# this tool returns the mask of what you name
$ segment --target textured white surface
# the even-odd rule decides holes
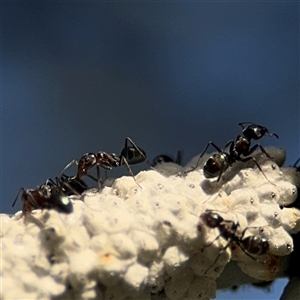
[[[156,171],[144,171],[135,176],[138,186],[132,177],[123,177],[116,180],[111,187],[106,187],[99,193],[93,190],[88,191],[78,199],[74,198],[74,213],[67,215],[52,210],[36,211],[24,217],[20,212],[11,218],[6,215],[1,215],[2,286],[1,295],[3,299],[199,299],[213,299],[216,291],[216,278],[220,276],[225,266],[231,259],[236,261],[243,272],[257,279],[272,280],[280,268],[280,256],[289,255],[293,250],[293,242],[288,232],[297,233],[300,229],[300,211],[294,208],[280,208],[278,204],[285,205],[292,203],[297,197],[297,190],[288,176],[273,161],[265,160],[259,163],[268,179],[257,169],[248,168],[238,171],[237,166],[222,177],[220,182],[205,179],[201,169],[191,172],[185,177],[172,175],[182,168],[171,163],[159,166],[167,177]],[[239,221],[238,235],[249,226],[244,236],[259,235],[269,240],[270,246],[267,255],[258,255],[256,261],[247,256],[237,245],[228,248],[219,256],[220,249],[228,243],[223,237],[215,239],[219,234],[218,229],[208,228],[199,217],[207,209],[213,209],[226,220]]]

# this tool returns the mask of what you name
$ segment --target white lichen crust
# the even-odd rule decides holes
[[[293,242],[289,233],[297,233],[300,229],[300,213],[297,209],[284,207],[297,199],[297,188],[283,175],[283,171],[273,161],[264,159],[260,163],[263,173],[258,168],[250,168],[239,170],[227,180],[225,173],[219,182],[205,179],[201,168],[187,174],[187,176],[167,175],[154,170],[141,172],[134,177],[126,176],[115,180],[111,187],[106,187],[101,191],[91,190],[79,197],[73,199],[74,210],[73,214],[64,214],[51,210],[37,210],[25,216],[20,212],[11,218],[6,215],[1,214],[1,253],[2,257],[1,280],[1,299],[187,299],[210,299],[215,297],[216,289],[216,279],[230,260],[234,260],[244,273],[261,280],[273,280],[280,267],[280,257],[288,255],[293,251]],[[223,218],[239,224],[236,235],[240,236],[245,229],[244,238],[255,234],[267,239],[270,245],[266,255],[256,255],[255,260],[247,255],[239,246],[232,243],[223,251],[228,242],[222,237],[217,238],[220,233],[218,228],[210,228],[198,217],[208,209],[213,210]],[[175,165],[166,164],[166,169],[174,171]]]

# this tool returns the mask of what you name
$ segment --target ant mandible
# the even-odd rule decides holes
[[[278,135],[274,133],[270,133],[266,127],[256,124],[249,122],[244,122],[238,124],[243,128],[242,135],[238,135],[235,142],[231,140],[226,144],[223,150],[222,150],[211,141],[208,143],[199,157],[198,161],[195,167],[185,171],[184,174],[186,174],[196,169],[199,164],[201,159],[207,150],[210,145],[214,147],[218,152],[210,156],[208,160],[205,163],[203,167],[204,176],[207,178],[213,178],[218,176],[217,182],[219,181],[223,173],[230,167],[234,165],[237,161],[246,162],[252,160],[263,174],[265,178],[269,181],[262,170],[255,158],[250,156],[258,147],[269,159],[273,159],[265,150],[259,143],[250,148],[252,139],[255,140],[261,139],[265,135],[278,137]],[[251,124],[245,128],[244,126],[245,124]],[[225,152],[225,149],[229,147],[228,152]]]
[[[13,208],[18,199],[21,191],[22,191],[21,197],[22,205],[22,210],[23,214],[27,214],[31,212],[35,209],[54,209],[60,212],[65,213],[69,213],[73,212],[73,207],[72,203],[67,194],[65,194],[62,188],[50,179],[48,179],[45,184],[42,185],[36,189],[29,189],[25,190],[25,189],[21,187],[15,199],[12,204]]]
[[[220,251],[218,255],[212,265],[204,273],[205,275],[218,260],[221,254],[233,243],[240,247],[241,250],[249,257],[257,262],[261,262],[251,255],[262,255],[267,253],[269,249],[269,243],[267,239],[263,238],[258,235],[252,235],[244,238],[245,232],[251,227],[247,227],[242,231],[241,235],[237,235],[237,230],[240,225],[238,221],[236,222],[229,220],[225,220],[217,213],[209,209],[200,215],[200,218],[204,224],[208,227],[213,229],[216,228],[218,229],[220,234],[215,238],[212,242],[204,246],[206,247],[210,246],[212,243],[220,237],[222,237],[228,242]]]

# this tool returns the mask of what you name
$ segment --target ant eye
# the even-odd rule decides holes
[[[259,138],[260,138],[265,134],[262,128],[256,128],[254,129],[255,131],[256,137]]]
[[[89,154],[85,156],[84,159],[83,158],[85,164],[87,164],[94,163],[95,161],[95,155],[93,154]]]
[[[90,156],[88,156],[85,158],[85,162],[88,163],[92,160]]]

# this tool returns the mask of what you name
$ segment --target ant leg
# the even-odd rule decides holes
[[[125,147],[124,145],[125,153],[126,155],[124,156],[123,154],[124,158],[128,158],[128,142],[132,143],[131,144],[139,153],[144,159],[145,162],[149,165],[150,169],[155,170],[152,165],[149,161],[147,157],[143,151],[135,144],[131,138],[127,137],[126,136],[125,143]]]
[[[214,261],[211,266],[209,266],[204,273],[204,274],[208,274],[206,273],[213,267],[220,257],[220,256],[228,247],[232,242],[230,239],[224,248],[223,246],[222,250],[221,248],[219,253],[218,255]]]
[[[23,191],[24,194],[25,190],[23,187],[21,187],[18,192],[16,197],[12,204],[12,207],[14,207],[14,205],[15,205],[17,201],[21,191]]]
[[[211,141],[206,145],[206,146],[203,151],[199,157],[195,167],[190,168],[192,169],[187,170],[186,169],[183,173],[185,177],[189,172],[193,171],[199,166],[200,162],[201,159],[206,152],[208,148],[211,145],[212,146],[220,153],[223,151]]]
[[[89,174],[85,175],[90,178],[96,182],[98,181],[97,178],[94,177],[95,177]],[[101,178],[100,178],[101,179]],[[101,181],[101,180],[100,181]]]
[[[258,144],[261,150],[268,158],[273,160],[274,158],[275,157],[271,157],[260,144]]]
[[[271,157],[260,144],[258,144],[254,145],[245,155],[244,153],[244,156],[248,156],[250,155],[259,147],[262,152],[270,159],[274,159],[274,157]]]
[[[56,183],[50,178],[48,178],[45,183],[44,185],[49,185],[49,183],[53,184],[54,185],[59,186],[58,181]],[[56,179],[57,181],[57,176]]]
[[[73,195],[80,195],[67,181],[63,181],[59,182],[59,178],[57,176],[56,179],[56,185],[60,187],[64,194],[66,192],[66,188],[71,191]],[[75,176],[72,178],[70,179],[74,179],[77,177]],[[65,177],[67,176],[63,174],[64,178]]]
[[[243,128],[241,129],[245,129],[244,124],[248,124],[255,125],[255,123],[251,122],[242,122],[237,124]]]
[[[100,191],[102,187],[100,173],[100,168],[98,164],[97,165],[97,177],[98,191]]]
[[[211,242],[203,246],[202,249],[204,249],[210,246],[218,239],[223,235],[221,233],[215,237]]]
[[[247,161],[252,160],[256,165],[263,175],[268,182],[273,185],[276,186],[276,184],[272,183],[266,176],[262,169],[261,168],[259,164],[256,160],[255,158],[251,157],[247,157],[245,158],[240,158],[240,161],[245,162],[249,162]]]
[[[176,164],[181,165],[182,161],[182,151],[180,150],[178,150],[177,155],[175,162]]]
[[[29,190],[24,190],[26,189],[22,188],[18,191],[20,192],[20,190],[23,190],[22,201],[22,211],[24,215],[31,212],[33,210],[40,207],[38,203],[32,194],[33,193]],[[14,202],[15,203],[16,199]],[[19,193],[18,194],[19,196]]]
[[[294,164],[293,167],[295,168],[299,168],[300,166],[297,166],[300,161],[300,157]]]
[[[123,155],[121,158],[121,162],[124,162],[127,167],[130,174],[133,178],[137,185],[142,189],[141,185],[137,182],[133,173],[125,157]]]
[[[225,170],[224,169],[225,162],[223,161],[221,169],[218,177],[217,182],[219,182],[221,177]]]
[[[75,163],[77,166],[78,164],[78,160],[75,159],[73,160],[64,167],[64,168],[60,173],[58,177],[59,180],[61,180],[61,179],[64,175],[64,173],[69,167]]]
[[[100,179],[98,179],[92,175],[88,174],[85,175],[94,181],[98,183],[98,185],[99,191],[101,189],[103,182],[101,180],[101,175],[99,178]],[[100,189],[99,187],[100,184]],[[97,176],[98,177],[98,173]]]
[[[234,141],[232,140],[231,140],[224,146],[223,151],[230,145],[229,152],[230,153],[232,153],[234,145]]]

